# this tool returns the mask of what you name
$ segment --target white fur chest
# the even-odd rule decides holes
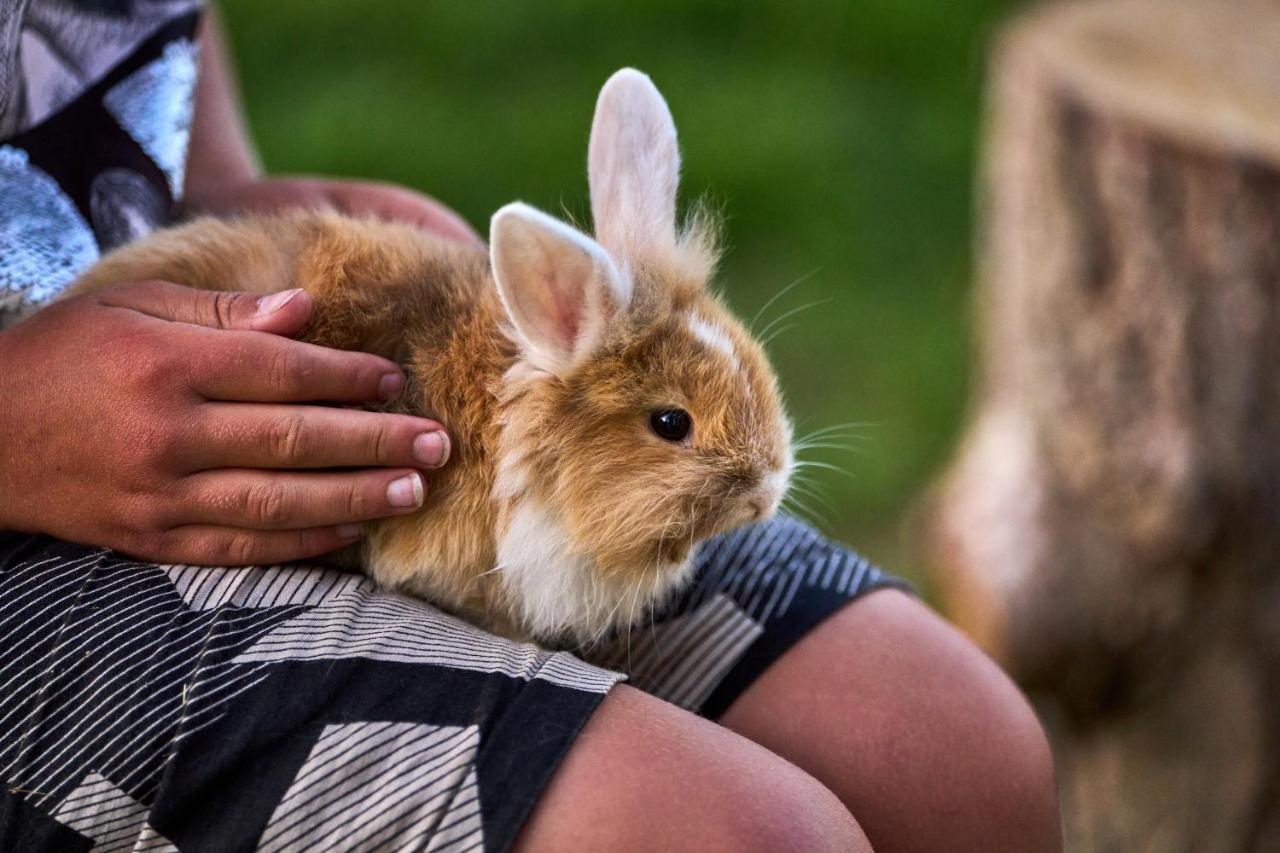
[[[553,513],[527,497],[512,502],[504,534],[498,540],[497,556],[500,574],[528,631],[539,637],[571,636],[582,643],[601,638],[608,630],[635,622],[668,592],[682,584],[691,572],[692,559],[681,565],[652,567],[648,572],[624,578],[601,577],[591,556],[574,552],[565,530]]]

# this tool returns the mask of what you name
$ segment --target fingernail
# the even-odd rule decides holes
[[[380,380],[379,387],[379,393],[385,399],[389,399],[397,395],[404,385],[405,381],[404,376],[398,372],[393,372],[384,375]]]
[[[361,538],[363,532],[360,524],[341,524],[336,527],[336,532],[339,537],[345,539],[356,539]]]
[[[433,431],[418,435],[413,441],[413,452],[416,458],[425,465],[432,467],[439,467],[447,461],[450,451],[450,441],[446,433],[442,431]]]
[[[422,505],[424,500],[424,490],[422,478],[419,474],[413,473],[397,479],[390,483],[387,489],[387,497],[390,505],[397,508],[418,507]]]
[[[264,296],[258,300],[257,311],[257,316],[264,316],[276,312],[302,292],[301,288],[295,288]]]

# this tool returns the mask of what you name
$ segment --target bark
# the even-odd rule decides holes
[[[1040,8],[1012,23],[997,44],[991,75],[979,295],[981,367],[966,437],[930,500],[929,527],[934,578],[953,617],[1032,691],[1046,715],[1057,752],[1070,849],[1107,851],[1280,850],[1280,12],[1276,4],[1097,0]]]

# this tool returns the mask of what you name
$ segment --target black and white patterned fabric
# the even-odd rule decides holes
[[[196,29],[202,0],[0,0],[0,329],[51,300],[102,253],[170,222],[181,199],[197,69]]]
[[[494,638],[425,604],[378,590],[364,577],[321,568],[228,569],[149,565],[45,538],[0,533],[0,850],[507,850],[558,763],[605,694],[628,670],[634,685],[713,718],[791,645],[848,600],[896,581],[791,519],[780,519],[714,540],[702,549],[696,583],[676,606],[580,657]]]

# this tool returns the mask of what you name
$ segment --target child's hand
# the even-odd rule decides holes
[[[390,398],[403,387],[403,375],[394,363],[372,355],[330,349],[290,340],[309,319],[311,299],[301,290],[270,295],[200,291],[151,281],[69,298],[0,333],[0,529],[45,533],[76,542],[109,547],[152,561],[228,565],[274,563],[314,556],[356,541],[360,522],[413,512],[423,501],[425,483],[419,470],[443,465],[450,447],[437,422],[415,417],[303,404],[307,401],[361,402]]]
[[[390,221],[408,222],[450,239],[482,245],[480,237],[458,214],[428,196],[400,186],[375,182],[305,178],[266,178],[203,190],[198,196],[186,200],[190,212],[223,215],[251,212],[268,213],[295,208],[332,208],[344,213],[370,216]]]

